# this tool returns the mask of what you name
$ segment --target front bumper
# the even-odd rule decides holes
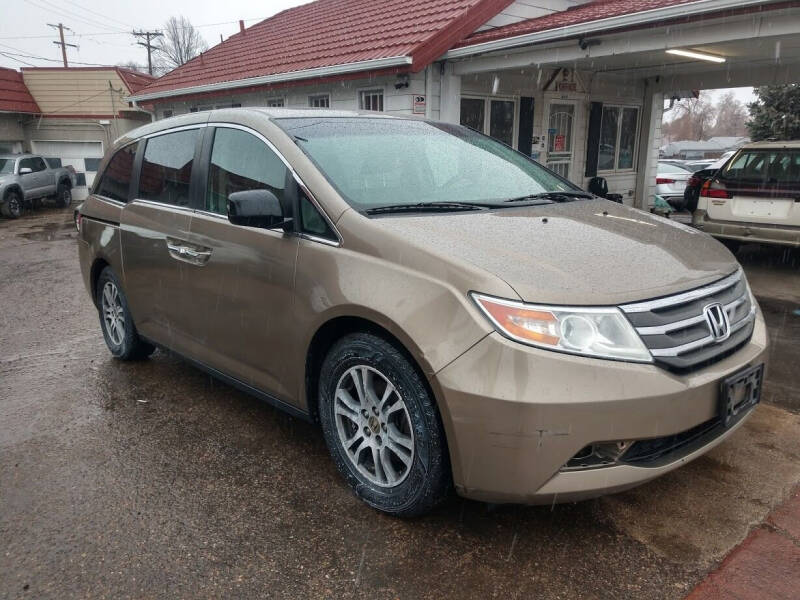
[[[796,248],[800,246],[800,227],[713,220],[709,218],[707,212],[703,210],[696,210],[693,216],[693,226],[715,237],[735,240],[747,243],[761,243],[787,246]]]
[[[763,318],[758,310],[752,338],[743,348],[709,367],[687,375],[679,375],[655,366],[579,357],[524,346],[493,332],[436,375],[457,491],[463,496],[484,501],[538,504],[579,500],[631,488],[672,470],[709,450],[732,434],[748,415],[720,434],[652,466],[619,465],[582,470],[561,471],[562,467],[583,448],[593,443],[658,438],[684,432],[717,417],[720,381],[745,367],[766,361],[767,336]]]

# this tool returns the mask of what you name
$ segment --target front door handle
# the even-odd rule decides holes
[[[212,249],[206,247],[198,246],[179,240],[167,238],[166,243],[168,251],[173,258],[194,264],[202,265],[208,262],[212,253]]]

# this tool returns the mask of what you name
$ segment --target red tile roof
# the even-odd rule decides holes
[[[608,18],[693,2],[698,0],[596,0],[596,1],[574,7],[568,10],[495,28],[474,33],[455,45],[455,47],[462,47],[542,31],[557,29],[561,27],[600,20]]]
[[[134,93],[145,87],[154,81],[155,81],[156,77],[126,68],[121,67],[117,67],[117,71],[120,77],[125,83],[130,90],[130,91]]]
[[[39,114],[41,112],[36,102],[31,95],[23,80],[21,73],[13,69],[5,68],[0,67],[0,112],[10,112]]]
[[[419,71],[461,39],[510,4],[511,0],[362,0],[319,0],[286,10],[235,35],[152,83],[141,93],[146,94],[310,69],[392,57],[412,57],[413,63],[404,70]]]

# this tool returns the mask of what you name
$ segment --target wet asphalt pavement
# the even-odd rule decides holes
[[[104,345],[94,309],[80,279],[71,211],[48,208],[15,221],[0,220],[0,598],[176,597],[311,598],[681,598],[800,481],[800,313],[800,252],[746,248],[740,254],[766,315],[774,344],[763,404],[740,431],[704,457],[656,481],[622,494],[576,504],[548,507],[490,506],[454,497],[430,516],[406,522],[381,515],[357,501],[338,477],[319,431],[215,380],[161,351],[139,364],[112,361]]]

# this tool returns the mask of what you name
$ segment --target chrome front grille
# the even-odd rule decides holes
[[[752,334],[756,310],[741,270],[709,285],[668,297],[624,305],[620,307],[634,326],[653,356],[656,363],[669,369],[683,372],[697,369],[717,361],[733,352],[747,342]],[[703,309],[714,303],[721,303],[729,322],[729,335],[724,339],[718,340],[713,334]]]

